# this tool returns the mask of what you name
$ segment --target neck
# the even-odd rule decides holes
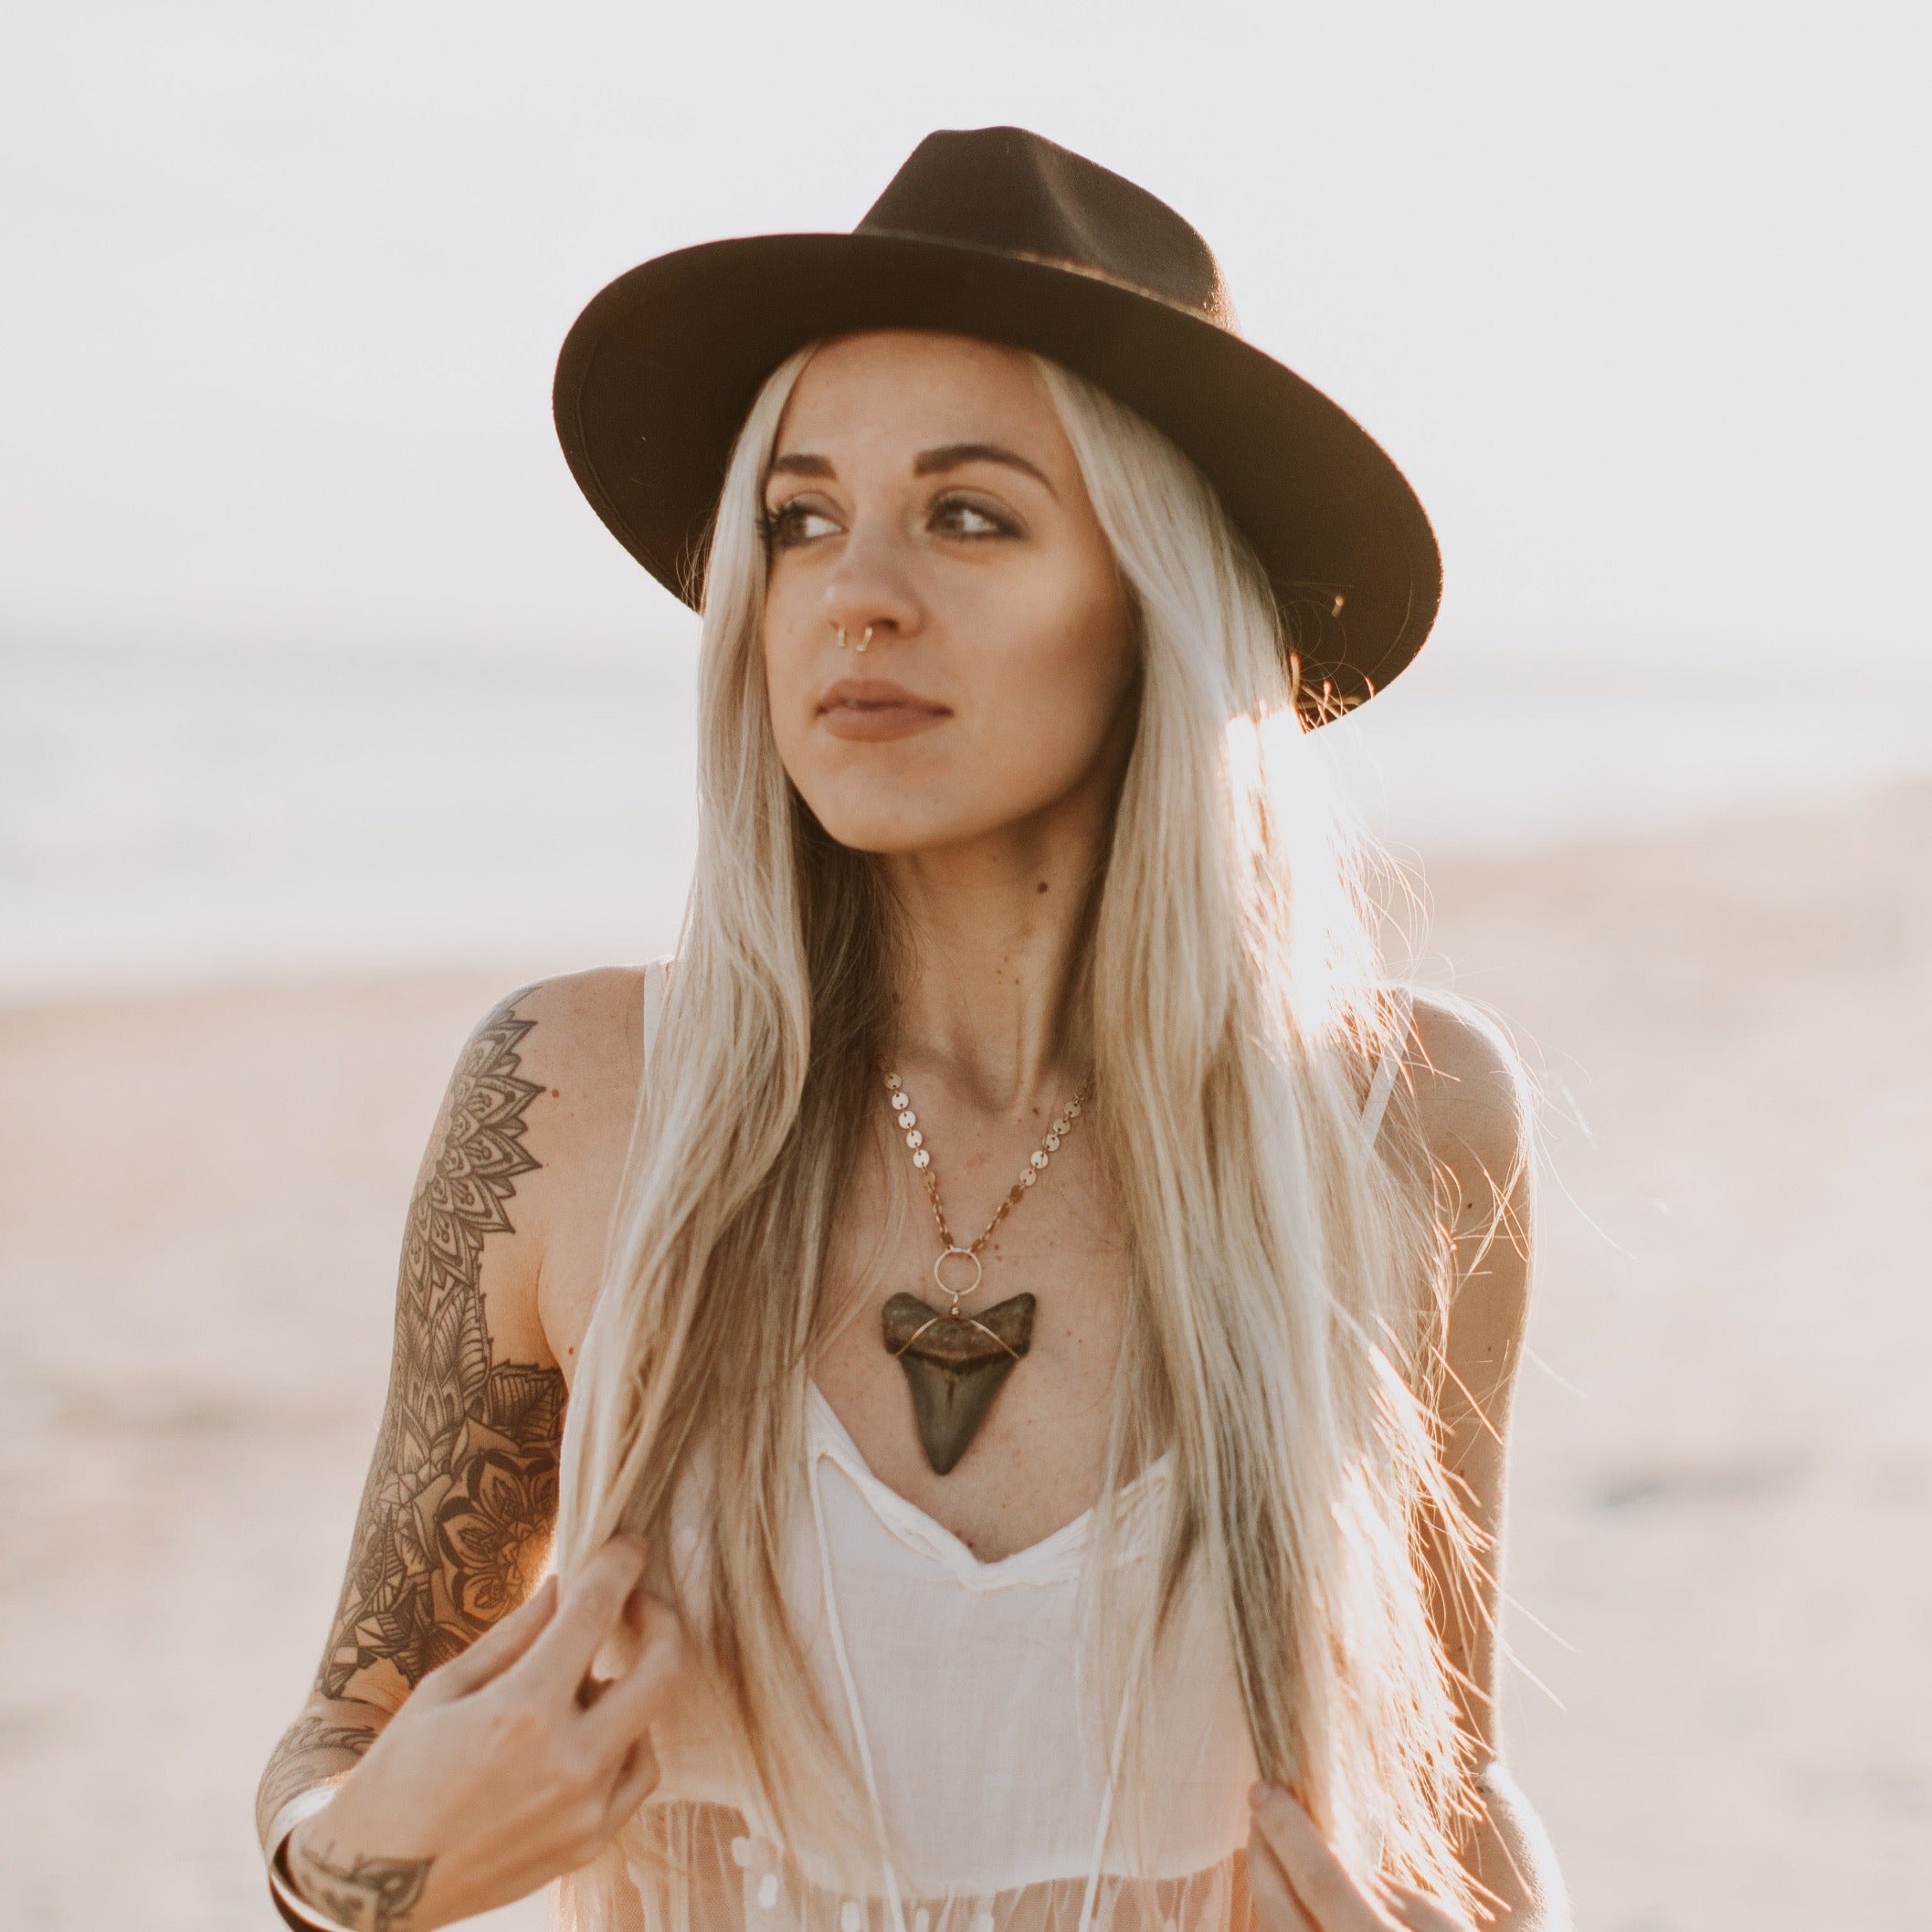
[[[1082,915],[1110,829],[1111,808],[1072,797],[1032,821],[943,850],[889,855],[881,861],[906,924],[905,976],[894,990],[891,1052],[914,1080],[916,1069],[940,1074],[954,1088],[990,1112],[1004,1114],[1061,1103],[1087,1070],[1072,1061],[1063,1023]]]

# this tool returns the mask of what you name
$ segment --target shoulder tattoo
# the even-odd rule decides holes
[[[518,1046],[536,1022],[516,1017],[517,995],[497,1008],[469,1040],[451,1082],[445,1129],[410,1202],[400,1267],[395,1353],[386,1410],[361,1506],[343,1593],[316,1687],[328,1698],[344,1698],[362,1673],[386,1664],[411,1689],[430,1669],[459,1652],[529,1593],[544,1563],[554,1527],[565,1382],[557,1368],[492,1360],[480,1285],[483,1248],[491,1234],[514,1231],[508,1211],[519,1178],[541,1166],[523,1146],[527,1108],[544,1088],[518,1076]]]

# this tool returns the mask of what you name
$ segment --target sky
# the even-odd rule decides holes
[[[1221,257],[1248,335],[1336,396],[1397,457],[1432,513],[1448,564],[1445,635],[1580,663],[1618,649],[1718,661],[1778,651],[1840,675],[1929,655],[1925,603],[1932,299],[1926,237],[1932,140],[1920,93],[1932,33],[1917,6],[1625,0],[1617,5],[1064,0],[649,5],[334,0],[327,6],[12,0],[0,52],[0,643],[602,647],[685,636],[690,620],[606,534],[568,480],[547,417],[554,354],[574,315],[607,280],[653,253],[725,234],[851,227],[926,131],[1008,122],[1029,126],[1142,182],[1195,222]]]

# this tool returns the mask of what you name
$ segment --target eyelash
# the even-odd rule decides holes
[[[949,507],[966,510],[995,526],[992,530],[949,533],[956,542],[977,542],[1019,534],[1019,528],[1010,518],[979,501],[951,492],[935,500],[930,516],[934,521]],[[795,499],[772,511],[761,511],[758,521],[760,537],[767,551],[792,547],[811,540],[787,536],[795,512],[801,515],[815,513],[800,499]]]
[[[761,541],[767,552],[780,548],[793,547],[783,533],[789,527],[794,512],[802,511],[804,507],[795,501],[780,506],[775,511],[761,511],[758,521]]]

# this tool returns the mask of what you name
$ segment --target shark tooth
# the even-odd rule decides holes
[[[942,1314],[914,1295],[903,1293],[891,1297],[882,1312],[883,1344],[905,1371],[913,1399],[916,1426],[930,1465],[938,1475],[949,1473],[965,1453],[1016,1362],[1029,1351],[1036,1299],[1032,1294],[1017,1295],[977,1315]]]

